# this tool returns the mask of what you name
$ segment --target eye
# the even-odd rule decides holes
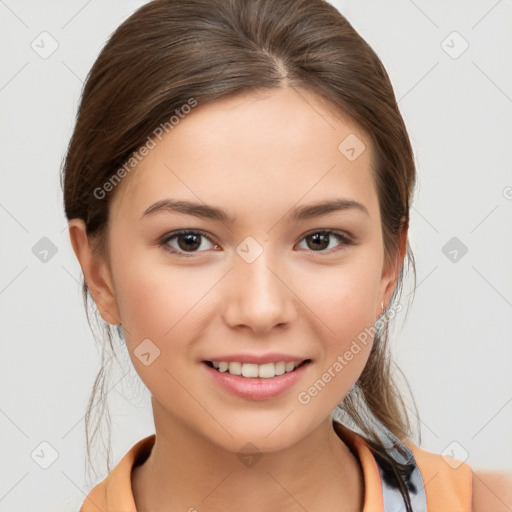
[[[332,240],[333,238],[342,243],[337,245],[349,245],[353,243],[351,239],[343,233],[327,230],[317,231],[308,234],[301,240],[306,240],[306,244],[309,248],[313,248],[313,252],[325,252],[329,253],[334,252],[339,249],[325,251],[325,249],[331,249],[332,247],[329,242],[330,238]]]
[[[215,247],[219,246],[211,240],[211,238],[202,231],[183,230],[172,233],[166,235],[159,241],[159,245],[163,246],[172,253],[182,256],[187,257],[193,256],[195,252],[204,252],[196,250],[204,246],[201,239],[204,238]],[[171,241],[176,241],[177,247],[170,244]]]
[[[206,245],[210,244],[215,248],[219,248],[218,244],[213,241],[205,232],[198,230],[182,230],[167,234],[159,241],[159,245],[164,247],[168,251],[179,256],[189,257],[194,256],[194,253],[201,252],[209,248],[205,248],[202,239],[207,239]],[[333,249],[329,241],[334,239],[343,243],[337,245],[349,245],[353,243],[352,239],[343,233],[327,230],[322,230],[309,233],[302,239],[306,241],[307,248],[312,249],[312,252],[332,253],[339,249]],[[175,241],[176,245],[170,243]],[[203,248],[203,250],[198,249]]]

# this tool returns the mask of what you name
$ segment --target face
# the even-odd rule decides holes
[[[111,204],[108,239],[110,253],[109,276],[116,305],[110,316],[120,319],[134,367],[152,394],[156,424],[169,420],[233,452],[249,441],[263,452],[278,450],[299,441],[325,421],[354,384],[364,368],[371,346],[371,336],[363,344],[358,336],[373,326],[381,311],[380,302],[389,300],[394,277],[384,265],[384,251],[377,193],[372,175],[372,149],[369,137],[306,90],[288,88],[201,104],[169,132],[119,186]],[[252,380],[213,369],[204,361],[258,362],[266,355],[270,361],[309,361],[285,376]],[[308,207],[334,201],[351,201],[360,205],[332,210]],[[188,202],[198,205],[194,212],[163,207],[161,201]],[[280,365],[266,365],[263,371],[280,371]]]

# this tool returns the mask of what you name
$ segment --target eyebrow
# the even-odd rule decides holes
[[[234,224],[236,220],[219,207],[182,200],[165,199],[155,203],[147,208],[142,214],[141,219],[146,216],[154,214],[158,212],[171,212],[185,214],[207,219],[219,221],[228,224]],[[370,217],[367,208],[362,204],[356,201],[348,199],[334,199],[326,201],[298,207],[291,211],[287,216],[288,222],[294,222],[317,217],[338,211],[358,211]]]

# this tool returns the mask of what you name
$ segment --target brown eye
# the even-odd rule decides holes
[[[194,231],[188,230],[168,234],[160,241],[160,245],[165,246],[166,249],[173,253],[184,256],[191,256],[198,252],[204,252],[203,250],[199,251],[197,250],[202,247],[205,248],[205,244],[202,239],[207,240],[206,245],[206,250],[208,243],[215,247],[217,247],[207,235],[200,231]],[[174,245],[170,244],[171,241],[177,243]]]
[[[182,250],[189,251],[193,251],[197,249],[201,246],[201,239],[202,235],[199,235],[191,233],[187,233],[185,234],[180,234],[176,236],[178,247]]]
[[[341,244],[337,244],[338,246],[343,245],[348,245],[352,242],[347,236],[341,233],[330,231],[319,231],[308,234],[302,239],[306,241],[306,247],[314,252],[331,252],[330,250],[326,251],[326,249],[332,249],[333,247],[329,242],[334,239],[340,242],[344,242]],[[333,249],[336,250],[336,244]]]

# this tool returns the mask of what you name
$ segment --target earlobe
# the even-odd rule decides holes
[[[114,325],[119,325],[121,322],[111,278],[109,268],[102,255],[92,249],[87,236],[85,222],[81,219],[71,219],[68,224],[69,235],[73,250],[81,266],[85,281],[90,292],[103,320],[108,323]]]

